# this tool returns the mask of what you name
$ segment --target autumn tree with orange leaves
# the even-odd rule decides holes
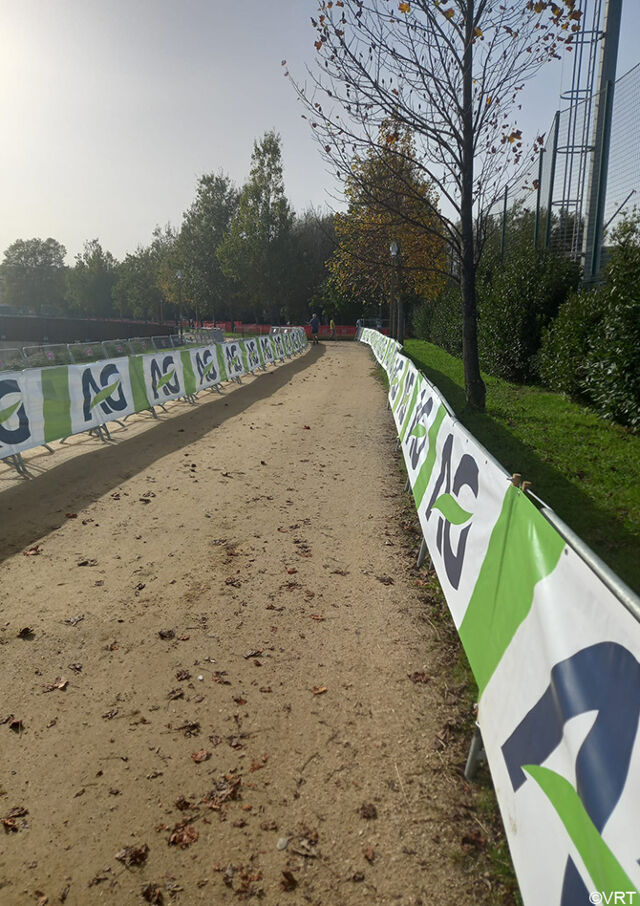
[[[448,262],[446,243],[440,233],[439,223],[433,212],[437,209],[437,197],[431,185],[422,178],[416,165],[413,140],[408,130],[389,122],[382,124],[376,145],[368,149],[364,158],[356,157],[346,178],[345,195],[348,200],[348,210],[335,216],[336,249],[327,263],[334,287],[347,296],[364,296],[381,307],[389,304],[400,293],[432,299],[437,297],[444,285]],[[390,256],[391,241],[398,242],[402,266],[398,269]],[[393,329],[393,311],[388,316]],[[390,153],[390,148],[395,148],[398,153]]]
[[[416,137],[416,163],[422,179],[438,191],[440,210],[425,198],[425,205],[437,223],[458,275],[463,302],[463,355],[467,404],[481,411],[485,406],[485,387],[480,374],[477,344],[476,273],[484,242],[486,213],[529,152],[515,120],[519,93],[529,79],[548,61],[570,48],[582,18],[576,0],[501,0],[319,0],[317,17],[312,19],[318,65],[309,72],[310,85],[293,82],[326,158],[343,177],[349,175],[354,154],[363,159],[377,143],[380,126],[390,119],[402,125]],[[390,153],[403,157],[403,148],[390,146]]]

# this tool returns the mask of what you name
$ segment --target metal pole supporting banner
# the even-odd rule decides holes
[[[545,236],[545,248],[548,248],[550,244],[552,224],[552,213],[556,167],[559,131],[560,115],[560,111],[557,111],[554,119],[550,169],[549,186],[547,200],[547,218]]]

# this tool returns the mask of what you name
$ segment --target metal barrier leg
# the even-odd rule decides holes
[[[407,492],[411,489],[410,479],[408,475],[405,484],[404,491]]]
[[[428,550],[426,542],[424,538],[423,538],[419,552],[417,560],[417,567],[420,568],[423,564],[427,556]]]
[[[486,761],[486,756],[483,745],[480,728],[476,722],[474,734],[471,743],[464,771],[465,780],[472,781],[480,763]]]
[[[47,443],[43,443],[43,445],[50,453],[54,453],[55,452],[53,448],[48,444]]]
[[[26,478],[30,477],[23,459],[20,453],[16,453],[6,457],[4,461],[16,470],[18,474]]]

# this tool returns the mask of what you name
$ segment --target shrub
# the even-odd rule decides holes
[[[567,258],[529,246],[517,248],[500,263],[492,259],[486,263],[479,275],[478,286],[478,336],[480,357],[484,369],[507,380],[523,383],[535,382],[538,378],[538,353],[543,332],[571,291],[577,287],[580,277],[580,267]]]
[[[604,416],[635,428],[640,427],[640,214],[635,210],[630,217],[624,219],[612,236],[613,244],[606,269],[606,283],[596,290],[576,294],[565,303],[544,338],[540,359],[541,374],[545,383],[551,388],[582,396]]]
[[[437,300],[426,300],[415,307],[412,322],[413,333],[417,338],[431,341],[453,355],[460,356],[462,352],[462,306],[460,289],[456,283],[451,282],[449,286],[441,293]]]

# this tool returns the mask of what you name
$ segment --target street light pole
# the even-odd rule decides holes
[[[181,306],[182,294],[181,286],[182,288],[182,272],[178,269],[176,276],[178,283],[178,310],[179,322],[180,326],[179,329],[180,337],[184,336],[183,335],[182,316]]]
[[[401,289],[401,257],[400,244],[394,239],[390,244],[390,252],[394,266],[394,273],[396,286],[395,291],[397,315],[397,328],[395,332],[395,337],[402,346],[404,343],[404,336],[405,332],[403,300]]]

